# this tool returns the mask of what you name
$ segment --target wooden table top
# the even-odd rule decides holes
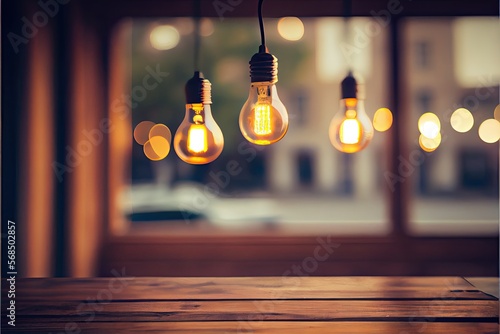
[[[115,277],[84,279],[57,278],[41,279],[17,279],[15,287],[15,328],[8,324],[9,284],[2,279],[2,331],[10,333],[124,333],[132,331],[146,333],[256,333],[260,334],[357,333],[405,334],[422,333],[468,333],[499,333],[499,298],[480,289],[462,277],[297,277],[167,278],[141,278],[123,277],[117,271]],[[498,278],[481,279],[490,286],[498,285]]]

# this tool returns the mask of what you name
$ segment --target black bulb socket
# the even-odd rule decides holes
[[[357,98],[357,83],[355,79],[350,72],[343,80],[341,84],[341,91],[342,99],[351,98]]]
[[[273,84],[278,81],[278,59],[274,55],[270,54],[265,46],[261,45],[259,48],[259,52],[253,55],[249,63],[250,67],[250,74],[251,82],[269,82]]]
[[[185,88],[186,104],[212,104],[211,95],[211,84],[209,80],[204,78],[203,73],[195,70],[193,77],[186,82]]]

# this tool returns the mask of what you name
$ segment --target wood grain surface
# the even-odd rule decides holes
[[[34,324],[17,332],[28,333],[83,333],[87,334],[114,333],[148,333],[203,334],[249,333],[260,334],[317,334],[328,333],[351,334],[412,334],[416,333],[433,334],[499,334],[499,325],[494,323],[441,323],[419,322],[296,322],[262,322],[257,320],[252,322],[169,322],[151,322],[131,323],[127,322],[113,323],[104,323],[94,322],[70,324],[65,327],[58,324]]]
[[[16,328],[9,326],[2,320],[2,330],[7,333],[120,333],[124,332],[165,333],[425,333],[498,333],[498,299],[493,295],[483,292],[463,278],[455,277],[246,277],[220,278],[203,277],[195,278],[144,278],[124,277],[118,271],[115,278],[72,279],[68,278],[34,279],[19,279],[16,284]],[[6,294],[7,286],[4,279],[2,285],[3,306],[7,303]],[[5,308],[2,308],[2,319],[6,319]]]

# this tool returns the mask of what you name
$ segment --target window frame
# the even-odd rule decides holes
[[[278,231],[247,234],[228,232],[210,235],[205,233],[184,233],[168,235],[163,232],[127,231],[128,226],[112,204],[124,176],[108,167],[108,223],[105,239],[102,246],[105,256],[101,261],[100,274],[107,275],[110,267],[129,266],[130,274],[144,275],[140,266],[141,261],[146,261],[152,256],[157,260],[149,262],[146,273],[170,276],[203,276],[203,268],[198,267],[201,254],[213,261],[230,261],[235,260],[223,250],[245,244],[245,254],[249,254],[245,261],[229,264],[225,267],[216,266],[209,274],[222,276],[241,275],[281,275],[290,263],[296,263],[310,256],[312,247],[317,246],[319,240],[310,236],[293,236],[282,234]],[[387,186],[383,194],[389,199],[388,218],[391,230],[387,235],[339,237],[321,233],[344,246],[339,259],[328,260],[320,274],[337,275],[383,274],[387,272],[400,275],[423,274],[495,275],[498,270],[498,236],[482,237],[463,236],[455,237],[429,237],[410,235],[409,230],[409,183],[399,182],[391,190]],[[402,38],[401,19],[412,16],[486,16],[498,13],[498,2],[487,0],[481,0],[471,3],[466,0],[457,0],[450,6],[450,1],[430,1],[427,5],[415,2],[404,3],[406,9],[401,13],[393,15],[389,23],[389,62],[394,65],[389,68],[389,91],[400,92],[392,95],[388,108],[395,111],[401,110],[402,101],[406,98],[400,88],[405,76],[399,50]],[[101,42],[108,46],[112,45],[112,27],[126,16],[153,17],[189,17],[193,11],[192,4],[188,1],[179,2],[171,0],[158,3],[152,0],[143,1],[139,7],[132,0],[119,3],[115,0],[109,0],[105,6],[88,7],[90,11],[99,10],[107,23],[103,28],[105,39]],[[285,7],[281,1],[268,1],[265,5],[265,17],[298,16],[309,17],[342,16],[342,1],[327,1],[332,6],[324,6],[325,1],[319,0],[302,1],[298,0],[289,0]],[[394,116],[395,121],[386,145],[389,152],[387,165],[390,172],[397,175],[400,162],[397,157],[409,154],[409,144],[400,139],[405,133],[409,118],[408,114],[396,112]],[[353,16],[370,16],[388,9],[393,0],[361,1],[353,1]],[[254,17],[256,3],[249,1],[243,1],[225,14],[229,17]],[[202,1],[202,12],[205,16],[223,20],[214,10],[212,1]],[[123,79],[115,73],[109,76],[110,92],[119,92]],[[109,48],[110,64],[108,70],[112,73],[120,53],[117,49]],[[120,165],[119,152],[110,150],[108,145],[108,165]],[[115,117],[121,131],[130,131],[131,124],[121,123],[119,118]],[[401,267],[401,263],[411,259],[416,259],[408,267]],[[456,249],[468,249],[474,252],[456,253]],[[137,252],[134,247],[142,247],[143,251]],[[131,263],[127,261],[129,255],[134,257]],[[253,273],[247,268],[259,268]],[[374,266],[362,267],[371,262]],[[263,253],[259,251],[263,248],[269,251]],[[360,248],[368,250],[359,253]],[[442,255],[443,249],[449,250]],[[272,260],[268,259],[272,251]],[[168,269],[161,269],[164,264]],[[140,252],[140,259],[136,258]]]
[[[409,155],[409,145],[403,140],[399,140],[405,132],[409,117],[408,113],[398,112],[401,108],[404,98],[400,83],[404,82],[404,72],[402,68],[402,56],[400,50],[403,30],[401,26],[401,19],[414,16],[477,16],[488,15],[499,6],[492,1],[479,1],[474,5],[462,0],[451,8],[446,1],[433,2],[432,10],[421,4],[412,3],[404,4],[396,0],[384,1],[376,0],[368,3],[363,1],[353,1],[352,16],[370,16],[388,14],[389,36],[389,62],[393,66],[388,66],[389,74],[389,91],[396,92],[390,96],[389,108],[394,111],[394,125],[389,131],[389,137],[385,146],[389,153],[387,164],[389,173],[396,176],[400,167],[400,162],[396,157]],[[106,36],[110,36],[110,75],[109,88],[110,96],[122,91],[129,79],[119,73],[119,64],[123,65],[123,60],[116,40],[120,38],[110,32],[123,17],[188,17],[192,15],[194,2],[182,2],[182,4],[172,0],[164,2],[160,8],[147,6],[149,2],[141,3],[140,9],[133,1],[124,2],[118,9],[112,6],[115,0],[110,0],[106,6],[93,8],[102,12],[108,23],[103,29],[107,31]],[[410,195],[409,182],[394,182],[391,187],[386,185],[384,194],[389,202],[388,207],[389,211],[388,220],[392,236],[410,236],[409,227],[409,203]],[[277,17],[291,15],[297,15],[310,17],[339,16],[343,14],[341,0],[335,5],[324,7],[324,0],[314,0],[305,4],[302,0],[287,1],[287,8],[283,8],[278,1],[269,1],[265,3],[265,17]],[[130,226],[113,205],[118,195],[116,190],[122,188],[125,172],[115,173],[117,166],[123,162],[119,152],[108,148],[109,160],[108,177],[109,181],[108,188],[110,201],[108,205],[110,232],[113,235],[126,233]],[[228,7],[218,7],[211,1],[201,1],[203,16],[218,18],[222,20],[226,17],[253,17],[256,4],[246,1],[228,1]],[[123,131],[131,128],[131,124],[110,112],[110,120]],[[118,145],[123,148],[128,144],[122,142]]]

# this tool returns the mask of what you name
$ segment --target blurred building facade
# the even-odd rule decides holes
[[[303,65],[303,80],[295,91],[283,97],[291,116],[289,134],[273,147],[273,151],[268,160],[269,166],[268,184],[272,190],[282,193],[296,193],[304,190],[314,192],[362,197],[368,197],[380,190],[381,182],[380,176],[386,165],[385,145],[386,133],[376,133],[370,145],[361,152],[354,154],[347,154],[337,151],[329,141],[328,129],[333,116],[340,110],[340,83],[351,69],[354,73],[359,85],[359,95],[365,97],[365,106],[367,114],[371,119],[377,109],[387,106],[388,89],[386,80],[388,71],[387,57],[379,57],[375,55],[387,55],[387,30],[380,27],[380,31],[374,34],[370,31],[373,20],[357,18],[349,24],[350,38],[342,35],[344,28],[342,19],[329,19],[316,19],[309,27],[304,38],[313,53]]]
[[[469,194],[496,195],[498,191],[498,145],[486,144],[479,139],[478,127],[485,119],[493,117],[493,111],[499,99],[497,74],[499,63],[492,63],[492,76],[483,78],[484,85],[468,88],[458,81],[456,43],[461,42],[454,19],[440,18],[436,19],[410,19],[404,22],[403,76],[404,83],[403,112],[407,114],[403,141],[408,141],[411,155],[421,159],[416,163],[409,162],[415,170],[412,176],[417,194],[424,196],[437,194],[444,195]],[[268,183],[271,190],[283,193],[297,193],[305,190],[317,192],[368,197],[377,194],[381,189],[386,162],[386,134],[375,132],[373,142],[361,152],[351,155],[341,153],[334,149],[328,140],[328,127],[333,116],[339,109],[339,82],[343,79],[341,70],[327,81],[314,71],[304,71],[304,82],[294,95],[290,94],[282,98],[290,108],[291,117],[289,135],[273,147],[273,152],[268,158]],[[387,31],[372,35],[358,33],[374,23],[365,18],[355,23],[349,44],[368,56],[362,60],[370,63],[359,66],[365,70],[359,78],[362,83],[361,89],[366,99],[366,111],[371,119],[378,108],[387,106],[388,88],[385,81],[388,71],[387,57],[379,57],[387,53]],[[437,114],[441,121],[442,144],[433,153],[424,153],[418,145],[418,118],[427,111]],[[450,115],[459,107],[469,108],[475,119],[474,127],[468,133],[458,133],[450,127]],[[320,39],[324,25],[316,23],[313,31],[306,32],[305,39],[316,52],[316,57],[309,57],[303,67],[322,69],[318,62],[320,52],[325,41]],[[484,31],[483,35],[476,36],[488,43],[496,37],[492,31]],[[346,42],[341,39],[336,41],[338,48],[342,48]],[[340,62],[335,65],[346,72],[347,67]],[[359,42],[364,37],[369,41],[360,48]],[[340,18],[335,28],[341,28]],[[336,59],[333,55],[331,61],[335,63]]]
[[[438,116],[441,122],[442,143],[437,150],[425,156],[425,160],[417,167],[415,175],[415,190],[422,195],[498,195],[498,144],[485,144],[479,139],[478,127],[485,120],[493,117],[493,112],[499,100],[498,87],[498,76],[500,65],[498,59],[489,57],[487,63],[481,66],[490,66],[491,76],[487,77],[480,73],[476,74],[476,83],[459,82],[462,68],[477,68],[481,58],[480,52],[487,52],[488,45],[498,38],[498,32],[487,29],[491,22],[488,18],[482,20],[468,19],[468,31],[474,29],[474,25],[480,27],[481,33],[471,37],[481,41],[481,49],[477,49],[475,55],[465,60],[460,52],[460,44],[469,43],[471,38],[458,29],[462,19],[429,18],[425,19],[409,19],[405,27],[405,47],[404,66],[407,79],[405,87],[405,110],[410,111],[407,140],[411,142],[411,150],[419,150],[417,123],[419,118],[423,113],[432,112]],[[468,109],[474,116],[474,125],[471,130],[465,133],[458,133],[451,127],[450,118],[453,112],[460,107]]]

